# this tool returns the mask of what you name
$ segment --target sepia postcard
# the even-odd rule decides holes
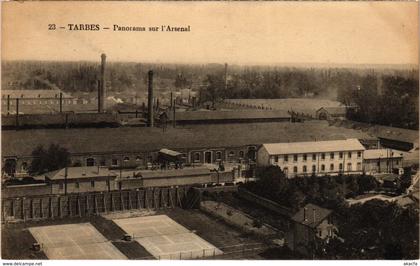
[[[39,266],[51,259],[57,264],[70,260],[104,260],[120,260],[121,264],[141,260],[202,260],[212,264],[221,260],[275,260],[288,261],[341,260],[395,260],[397,265],[416,266],[419,258],[419,2],[276,2],[230,1],[226,2],[46,1],[16,2],[2,2],[1,36],[1,265],[20,266]]]

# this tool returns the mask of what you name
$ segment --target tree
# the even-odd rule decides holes
[[[32,155],[33,159],[29,168],[29,173],[34,175],[38,174],[42,174],[51,171],[57,170],[65,167],[69,165],[70,161],[70,154],[67,149],[63,148],[56,144],[51,144],[47,150],[41,145],[34,149]]]

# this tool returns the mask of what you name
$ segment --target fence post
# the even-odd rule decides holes
[[[77,212],[79,216],[80,218],[81,216],[81,209],[80,198],[81,197],[77,196]]]
[[[103,200],[104,212],[106,213],[107,212],[106,199],[106,193],[102,194],[103,196]]]
[[[149,208],[148,199],[147,193],[148,189],[145,189],[144,192],[145,208],[149,209],[147,208]]]
[[[15,217],[15,210],[14,205],[15,199],[12,199],[11,202],[11,214],[14,219]]]
[[[92,195],[94,196],[94,210],[95,214],[98,214],[98,207],[97,198],[97,194]]]
[[[140,209],[141,207],[140,203],[139,190],[136,190],[136,194],[137,204],[137,209]]]
[[[111,198],[111,205],[112,211],[115,211],[115,205],[113,193],[111,192],[110,196]]]
[[[25,208],[24,203],[24,197],[22,197],[21,202],[21,209],[22,219],[25,220],[25,211],[24,206]]]
[[[44,214],[43,216],[43,198],[41,197],[39,201],[40,203],[40,218],[43,218]]]
[[[53,197],[49,196],[49,214],[50,218],[53,218],[54,217],[53,208],[52,198]]]
[[[68,216],[71,217],[72,215],[71,200],[71,198],[68,194],[67,196],[67,200]]]

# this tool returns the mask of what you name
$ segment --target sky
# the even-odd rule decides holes
[[[101,53],[107,53],[107,60],[118,61],[167,63],[206,63],[259,64],[266,65],[295,63],[350,64],[418,64],[418,2],[115,2],[100,1],[96,2],[2,2],[2,60],[55,60],[76,61],[80,60],[99,61]],[[112,30],[114,25],[127,26],[190,26],[191,32],[120,32]],[[98,31],[70,31],[66,29],[48,30],[48,24],[66,27],[70,24],[99,24],[102,29]],[[108,26],[111,30],[101,30]]]

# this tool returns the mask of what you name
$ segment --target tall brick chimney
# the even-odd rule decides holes
[[[154,111],[153,104],[153,72],[151,69],[148,73],[148,119],[147,121],[148,127],[153,127],[153,115]]]
[[[99,84],[100,88],[98,94],[99,92],[98,99],[98,105],[99,103],[98,110],[100,112],[104,112],[105,104],[105,93],[106,95],[105,89],[106,91],[105,74],[106,56],[105,54],[101,54],[101,79]]]

